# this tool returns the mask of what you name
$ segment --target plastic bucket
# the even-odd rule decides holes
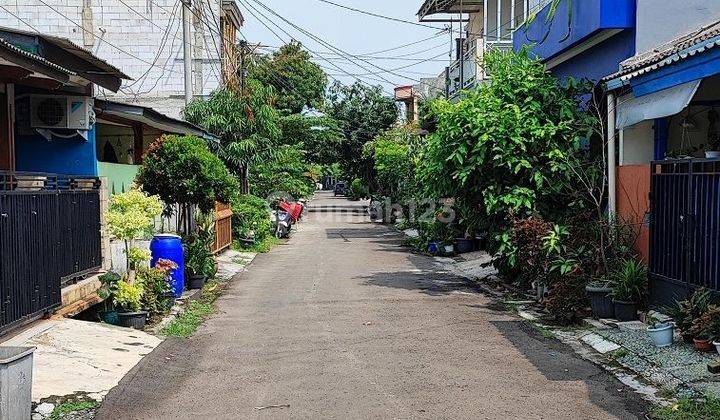
[[[176,263],[178,267],[170,273],[172,286],[176,297],[181,297],[185,287],[185,274],[182,242],[180,236],[169,234],[162,234],[154,236],[150,244],[150,250],[152,255],[151,264],[154,267],[159,259],[165,259],[170,260]]]

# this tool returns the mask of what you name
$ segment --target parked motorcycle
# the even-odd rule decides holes
[[[291,215],[287,211],[281,210],[271,210],[271,223],[275,237],[279,239],[286,238],[288,237],[292,228],[292,219]]]

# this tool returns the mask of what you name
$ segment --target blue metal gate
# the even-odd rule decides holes
[[[651,213],[650,244],[650,259],[651,301],[657,304],[667,304],[676,299],[683,298],[696,287],[704,287],[720,292],[720,160],[693,159],[683,160],[654,161],[651,168],[651,191],[650,195]]]
[[[57,175],[0,172],[0,333],[59,306],[61,302],[60,290],[64,282],[71,280],[84,273],[98,269],[101,265],[99,180],[95,178],[80,178]]]

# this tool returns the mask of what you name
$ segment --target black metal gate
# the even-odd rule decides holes
[[[99,179],[95,178],[81,178],[58,175],[0,172],[0,332],[19,324],[28,319],[56,308],[61,302],[60,290],[64,282],[90,271],[98,269],[101,265],[100,210]]]
[[[686,295],[697,287],[704,287],[720,292],[720,160],[693,159],[689,160],[656,161],[652,163],[650,201],[651,205],[650,258],[651,301],[657,304],[667,304]]]

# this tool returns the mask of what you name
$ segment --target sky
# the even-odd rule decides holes
[[[319,55],[313,59],[330,75],[344,84],[351,84],[359,78],[368,84],[381,85],[387,93],[391,93],[394,86],[412,84],[422,77],[433,77],[441,73],[448,64],[451,42],[449,32],[439,34],[445,24],[434,24],[438,29],[424,27],[386,20],[357,13],[315,0],[237,0],[245,19],[245,24],[241,32],[248,41],[274,47],[281,45],[280,37],[286,43],[292,38],[302,42],[306,49]],[[336,3],[375,13],[413,22],[418,22],[416,14],[423,0],[331,0]],[[292,23],[324,41],[329,47],[303,33],[261,7],[258,3],[262,3]],[[332,47],[357,56],[365,55],[362,60],[341,56],[339,51],[332,51]],[[262,17],[258,11],[263,13],[284,30],[287,34]],[[386,52],[382,51],[417,41],[423,42]],[[264,26],[263,22],[275,32],[277,36]],[[273,49],[263,49],[267,52]]]

